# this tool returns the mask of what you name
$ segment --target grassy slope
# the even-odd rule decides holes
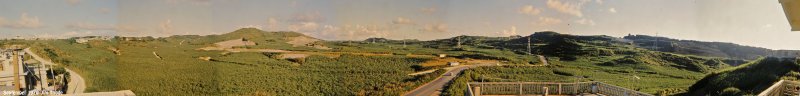
[[[523,67],[519,66],[509,67],[485,67],[467,70],[450,85],[445,93],[447,95],[462,95],[464,90],[464,83],[480,81],[480,74],[484,74],[488,81],[509,81],[513,82],[520,81],[543,82],[575,82],[574,76],[583,76],[587,78],[583,81],[599,81],[623,87],[635,89],[646,93],[662,95],[670,95],[678,93],[686,92],[689,86],[701,78],[708,72],[730,67],[732,65],[722,61],[731,59],[711,57],[694,56],[652,51],[646,49],[638,48],[600,36],[575,36],[546,32],[544,33],[537,33],[532,37],[535,42],[547,43],[547,45],[537,47],[537,49],[544,50],[543,54],[550,54],[556,57],[549,57],[552,66],[546,67]],[[632,87],[630,83],[631,73],[643,78],[635,81],[636,86]],[[526,42],[524,41],[518,41],[512,40],[512,42]]]
[[[296,34],[292,32],[265,32],[257,30],[242,29],[230,34],[218,35],[223,37],[183,36],[175,36],[167,38],[156,38],[133,41],[110,40],[104,41],[92,41],[87,44],[76,43],[70,39],[46,41],[14,42],[13,44],[29,44],[47,58],[51,58],[58,63],[68,65],[67,67],[73,68],[87,78],[88,92],[122,90],[129,89],[140,95],[270,95],[282,94],[351,95],[399,95],[431,80],[445,71],[438,71],[433,74],[416,76],[405,75],[415,71],[414,67],[432,58],[400,55],[388,56],[365,56],[344,54],[335,58],[313,55],[305,59],[305,62],[297,63],[288,60],[278,59],[266,53],[235,53],[225,54],[221,51],[202,51],[194,49],[207,46],[215,41],[221,41],[226,39],[214,40],[218,38],[231,38],[236,39],[240,36],[259,36],[254,34],[268,34],[263,37],[246,37],[256,41],[259,45],[247,47],[254,48],[260,47],[291,50],[307,50],[312,48],[304,47],[286,47],[282,38],[273,34]],[[108,47],[119,48],[122,55],[115,55]],[[213,57],[212,61],[201,60],[196,58],[206,56]],[[157,59],[153,52],[157,53],[164,59]]]
[[[629,64],[613,66],[600,65],[604,62],[610,61],[614,58],[623,58],[618,56],[607,56],[605,57],[593,57],[581,58],[576,61],[551,61],[552,66],[546,67],[532,67],[522,66],[500,67],[483,67],[467,70],[450,85],[445,93],[447,95],[458,95],[463,94],[464,83],[469,82],[480,82],[480,74],[485,74],[485,81],[492,82],[494,81],[507,82],[527,81],[532,82],[575,82],[574,76],[583,76],[586,78],[581,81],[598,81],[627,88],[635,89],[646,93],[664,95],[674,94],[684,92],[688,89],[688,87],[705,75],[704,73],[668,66],[664,66],[648,64]],[[631,77],[630,74],[635,74],[643,79],[635,80],[635,87],[631,87],[630,82]],[[550,59],[555,60],[555,58]]]
[[[767,58],[762,58],[750,63],[742,65],[738,67],[732,68],[711,73],[691,87],[691,91],[688,95],[703,95],[707,94],[714,95],[719,95],[727,89],[730,90],[739,90],[741,91],[729,92],[724,95],[750,95],[757,94],[779,80],[799,80],[800,76],[800,58],[779,58],[769,57]]]
[[[82,44],[76,43],[70,40],[44,40],[40,41],[32,42],[30,49],[44,58],[56,58],[51,60],[55,63],[66,65],[66,67],[74,70],[86,78],[87,88],[87,92],[119,90],[115,83],[119,75],[117,74],[119,66],[116,63],[117,59],[115,54],[107,48],[114,46],[115,42],[111,41],[92,41],[86,44]]]
[[[124,89],[131,89],[138,94],[147,95],[176,95],[185,94],[208,95],[252,95],[275,94],[297,94],[301,93],[321,95],[356,95],[399,94],[429,80],[436,74],[414,77],[404,75],[414,71],[414,66],[428,58],[408,56],[402,54],[447,54],[451,56],[463,58],[496,59],[518,64],[540,64],[536,56],[524,55],[524,39],[460,36],[463,48],[454,48],[454,38],[430,41],[421,41],[409,40],[405,49],[401,40],[382,40],[373,44],[368,41],[329,41],[317,42],[335,49],[323,50],[306,47],[291,47],[283,37],[303,35],[292,32],[265,32],[254,29],[241,29],[228,34],[205,36],[177,36],[141,41],[98,41],[121,49],[123,55],[115,56],[109,49],[100,47],[84,47],[88,44],[77,44],[69,40],[43,41],[41,48],[55,49],[51,53],[60,56],[52,57],[55,61],[64,60],[78,69],[89,78],[90,88],[97,91],[108,91]],[[600,81],[624,87],[629,86],[627,78],[632,74],[641,75],[643,85],[634,88],[649,93],[657,93],[672,94],[684,91],[707,72],[732,66],[726,62],[721,62],[729,59],[692,56],[655,52],[633,47],[617,41],[613,41],[606,36],[577,36],[545,32],[533,37],[533,43],[544,44],[535,46],[534,52],[559,57],[548,57],[553,67],[485,67],[467,70],[445,94],[457,94],[464,89],[456,89],[464,82],[479,80],[476,74],[487,74],[494,81],[537,81],[572,82],[572,75],[586,76],[589,80]],[[199,51],[194,49],[209,46],[213,43],[243,37],[260,44],[244,48],[264,48],[290,50],[302,50],[312,52],[349,52],[388,53],[399,54],[394,56],[369,56],[347,55],[336,58],[317,56],[308,57],[304,63],[297,63],[281,59],[276,59],[268,53],[235,53],[224,55],[222,51]],[[92,63],[103,58],[118,58],[100,63]],[[196,58],[206,56],[212,57],[213,61],[205,61]],[[164,58],[162,61],[153,55],[154,51]],[[561,61],[565,57],[573,58]],[[349,81],[344,83],[334,81]],[[75,54],[87,56],[74,56]]]

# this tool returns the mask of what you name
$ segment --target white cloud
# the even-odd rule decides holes
[[[297,32],[304,33],[316,32],[318,30],[319,26],[320,25],[314,22],[302,22],[300,23],[289,25],[287,29],[291,31]]]
[[[426,24],[424,28],[425,31],[428,32],[448,32],[449,30],[447,28],[448,25],[446,24]]]
[[[510,29],[506,29],[502,30],[500,34],[503,36],[510,36],[517,35],[516,31],[516,27],[515,26],[511,26],[511,27]]]
[[[268,26],[267,24],[265,32],[266,31],[277,31],[280,29],[278,28],[277,27],[277,19],[273,18],[268,18],[267,23],[268,21]]]
[[[319,11],[318,11],[314,14],[309,13],[303,14],[295,14],[292,19],[293,22],[322,22],[326,20],[326,18],[321,15]]]
[[[62,35],[66,36],[74,36],[80,34],[74,31],[70,31],[72,32],[68,32]]]
[[[437,11],[437,9],[435,8],[421,8],[421,11],[424,13],[431,14]]]
[[[3,17],[0,17],[0,26],[5,26],[3,25],[8,24],[8,20]]]
[[[292,8],[296,7],[296,1],[292,1],[290,5],[291,5]]]
[[[120,26],[116,28],[116,31],[121,32],[138,32],[139,30],[138,28],[131,26]]]
[[[582,17],[583,15],[581,11],[581,9],[586,2],[588,2],[588,0],[583,0],[579,2],[563,2],[559,0],[548,0],[546,3],[546,5],[550,8],[552,8],[559,12],[567,14],[574,15],[578,17]]]
[[[168,3],[185,3],[197,6],[206,6],[211,5],[211,0],[164,0]],[[222,1],[226,1],[224,0],[219,0]]]
[[[111,24],[107,25],[95,25],[90,22],[77,22],[73,24],[66,25],[67,28],[70,28],[74,30],[114,30],[116,28],[115,26]]]
[[[238,29],[245,28],[255,28],[261,30],[262,30],[263,26],[261,25],[245,25],[241,26],[237,26],[236,28]]]
[[[330,25],[324,25],[322,30],[320,31],[320,35],[327,36],[331,33],[335,33],[339,31],[340,29],[340,28]]]
[[[65,0],[66,2],[72,5],[74,5],[79,4],[83,2],[83,0]]]
[[[577,23],[580,24],[586,24],[587,20],[586,18],[583,18],[579,20],[574,21]]]
[[[62,38],[60,36],[54,35],[47,33],[42,33],[44,34],[39,34],[35,35],[36,38],[40,38],[53,39]]]
[[[595,2],[599,4],[603,4],[603,0],[595,0]]]
[[[373,37],[383,37],[388,36],[388,31],[393,29],[389,28],[381,27],[377,25],[373,24],[370,24],[366,25],[357,25],[353,26],[349,25],[345,25],[343,31],[347,33],[345,34],[338,34],[341,35],[345,35],[340,37],[348,37],[346,38],[342,38],[340,39],[360,40]]]
[[[102,13],[106,14],[110,12],[110,9],[108,8],[101,8],[101,13]]]
[[[38,16],[34,16],[33,18],[28,17],[27,14],[28,13],[24,13],[20,16],[20,20],[19,20],[12,22],[8,22],[8,21],[4,19],[0,20],[0,25],[4,26],[2,27],[13,28],[40,28],[45,26],[45,25],[39,22]],[[1,16],[0,18],[2,18]]]
[[[192,2],[191,1],[192,5],[204,6],[207,6],[211,4],[209,0],[191,0]]]
[[[276,24],[277,22],[278,21],[274,18],[268,18],[268,23],[271,24]]]
[[[392,21],[393,24],[410,24],[411,22],[411,20],[407,18],[398,17],[397,19]]]
[[[617,12],[615,8],[610,8],[608,11],[611,13],[617,13]]]
[[[166,35],[173,35],[175,34],[170,34],[173,32],[173,28],[171,24],[171,19],[166,19],[168,20],[159,24],[159,32]]]
[[[593,26],[595,26],[596,25],[594,21],[590,19],[583,18],[579,20],[574,21],[579,24],[587,24]]]
[[[528,5],[524,6],[518,10],[519,15],[520,14],[529,15],[536,15],[540,14],[541,10],[540,8],[535,8],[531,5]]]
[[[539,22],[531,22],[531,25],[536,26],[545,26],[547,25],[560,23],[563,21],[560,19],[553,18],[547,17],[539,17]]]

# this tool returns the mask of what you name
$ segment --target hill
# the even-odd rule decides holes
[[[108,40],[90,40],[86,43],[78,43],[73,39],[22,41],[0,41],[0,44],[27,44],[40,54],[68,68],[73,68],[87,78],[88,92],[130,89],[140,95],[296,95],[304,94],[311,95],[397,95],[431,80],[442,72],[427,75],[411,76],[406,74],[432,69],[447,67],[446,62],[468,62],[478,60],[495,61],[512,67],[492,67],[466,70],[469,77],[458,77],[459,82],[475,81],[475,74],[485,74],[492,77],[494,81],[526,81],[549,80],[574,81],[569,76],[583,76],[592,81],[601,81],[617,85],[627,84],[628,80],[619,79],[635,74],[644,78],[641,82],[648,85],[634,88],[650,93],[671,94],[683,92],[692,84],[710,72],[739,65],[748,61],[721,57],[708,57],[647,50],[625,39],[601,35],[595,36],[584,36],[564,34],[553,32],[537,32],[531,35],[506,37],[462,36],[427,41],[411,40],[393,40],[382,38],[371,38],[360,41],[325,41],[294,32],[267,32],[252,28],[244,28],[226,34],[202,36],[194,35],[179,35],[167,37],[118,37]],[[200,50],[207,47],[220,47],[221,42],[233,42],[239,45],[223,45],[225,49],[248,50],[281,50],[272,52],[217,50]],[[543,63],[533,54],[546,56],[551,65],[547,67],[531,67]],[[438,58],[440,54],[447,55],[443,58]],[[459,90],[455,85],[450,90]],[[291,58],[283,58],[289,54]],[[527,50],[530,42],[530,52]],[[448,94],[458,93],[448,91]]]
[[[633,41],[633,44],[639,47],[665,52],[669,52],[681,54],[695,55],[702,56],[721,57],[725,57],[739,59],[754,60],[760,57],[769,56],[780,56],[795,57],[800,56],[800,50],[774,50],[758,47],[746,46],[732,43],[720,42],[708,42],[689,40],[680,40],[663,37],[659,37],[643,35],[629,35],[622,38],[628,39]]]
[[[138,95],[146,96],[153,95],[327,95],[397,95],[414,88],[431,80],[445,71],[437,71],[432,74],[411,76],[407,74],[431,67],[421,63],[433,60],[434,56],[414,56],[349,52],[333,52],[334,49],[323,49],[307,46],[293,46],[292,42],[300,37],[311,46],[328,41],[313,41],[318,39],[293,32],[267,32],[250,28],[245,28],[225,34],[204,36],[190,35],[185,35],[166,37],[118,37],[108,40],[90,40],[85,43],[77,43],[74,39],[14,41],[0,41],[0,44],[18,44],[29,45],[33,51],[79,73],[86,78],[87,92],[95,92],[125,90],[131,90]],[[243,46],[233,46],[233,48],[250,49],[275,49],[288,50],[291,52],[235,52],[223,50],[197,50],[204,47],[213,46],[219,42],[242,39],[256,43]],[[306,54],[300,57],[282,58],[283,54]]]
[[[722,95],[727,96],[750,95],[757,94],[771,86],[774,83],[780,80],[793,80],[795,81],[800,80],[800,58],[784,58],[766,57],[734,68],[718,71],[720,72],[714,72],[708,75],[690,87],[690,91],[687,95],[697,96],[702,95]]]

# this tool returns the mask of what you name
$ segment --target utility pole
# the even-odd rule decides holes
[[[406,39],[407,39],[405,35],[404,34],[403,41],[403,48],[406,48]]]
[[[528,37],[527,40],[528,38],[527,43],[527,51],[529,55],[532,54],[531,49],[531,43],[530,45],[531,39],[529,35]]]
[[[636,91],[636,89],[634,85],[634,80],[636,79],[640,79],[640,77],[634,74],[631,74],[632,78],[631,79],[630,86],[631,84],[631,89],[635,91]]]
[[[456,37],[457,41],[458,41],[457,44],[457,48],[461,48],[461,41],[460,37]]]
[[[658,40],[659,42],[658,32],[656,32],[656,41],[654,45],[653,50],[659,51],[657,50],[658,46]]]

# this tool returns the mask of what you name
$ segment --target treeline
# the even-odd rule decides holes
[[[702,56],[723,57],[734,58],[739,59],[754,60],[764,56],[785,56],[796,57],[800,54],[800,50],[773,50],[765,48],[759,47],[748,46],[731,43],[723,42],[707,42],[691,40],[682,40],[672,39],[664,37],[659,37],[643,35],[629,35],[624,37],[626,39],[633,40],[634,44],[642,47],[659,51]]]

